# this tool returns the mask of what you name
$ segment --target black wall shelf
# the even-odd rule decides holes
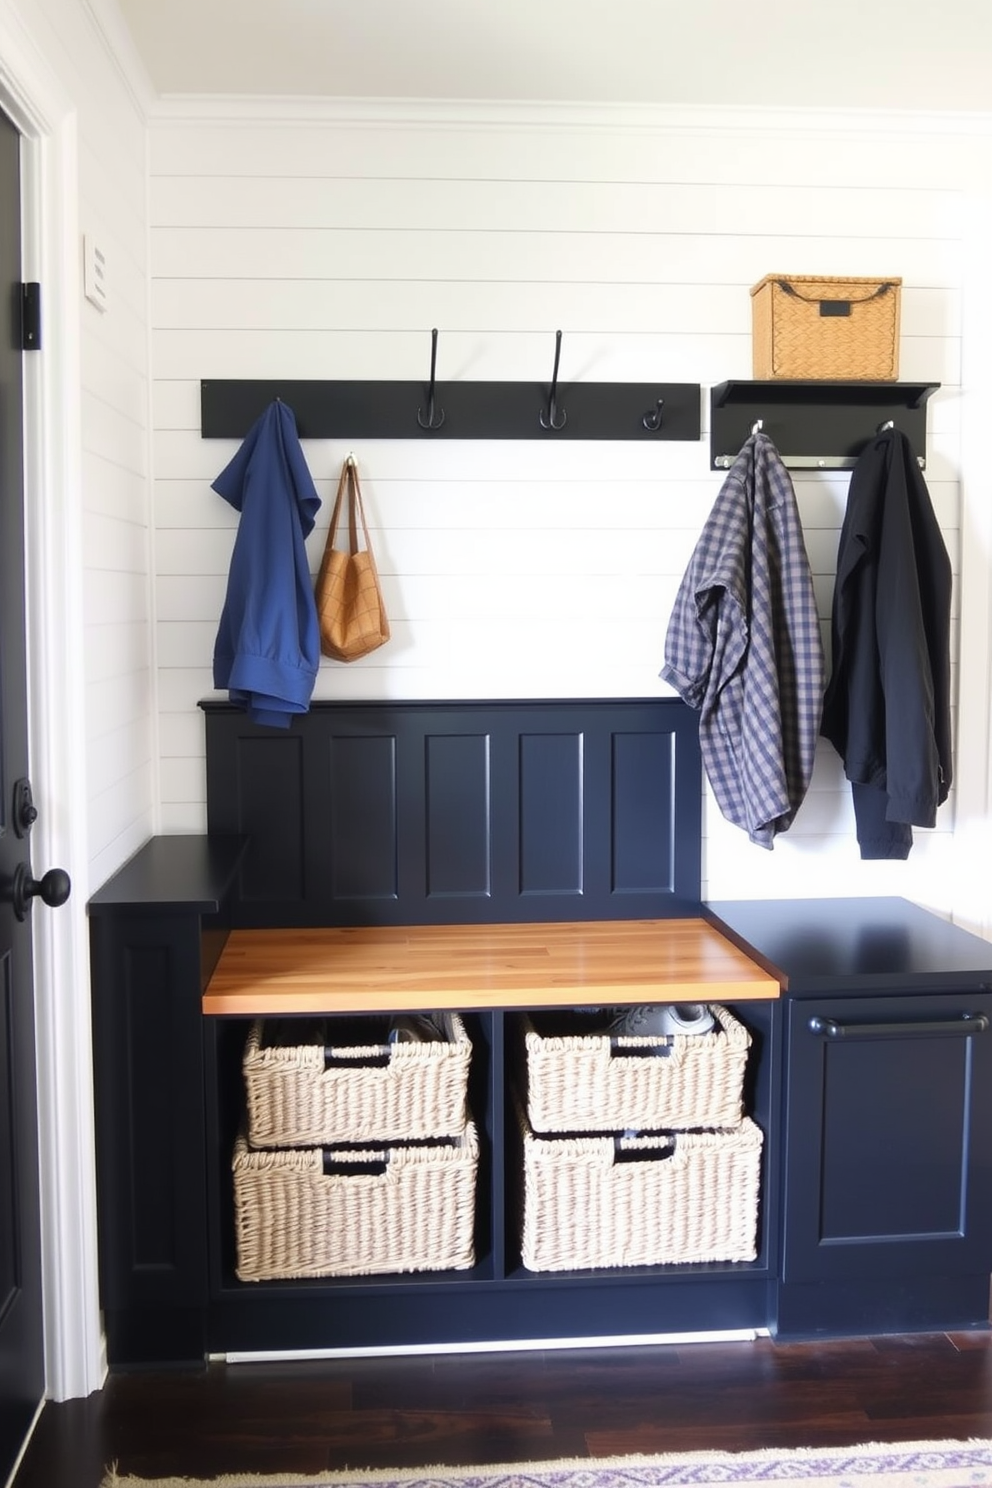
[[[220,380],[201,381],[201,433],[204,438],[244,438],[254,421],[274,399],[281,399],[294,411],[300,438],[451,440],[555,440],[692,441],[701,438],[701,399],[699,383],[574,383],[557,385],[553,408],[555,427],[547,427],[552,384],[508,382],[438,382],[434,390],[433,427],[431,423],[430,385],[426,382],[364,381]]]
[[[711,428],[710,439],[711,469],[725,469],[731,465],[759,419],[764,432],[773,440],[786,466],[799,469],[851,469],[858,455],[882,424],[890,421],[908,437],[922,468],[926,463],[926,403],[940,383],[809,381],[728,381],[713,386],[710,396]]]

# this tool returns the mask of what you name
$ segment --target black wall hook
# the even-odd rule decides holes
[[[436,361],[438,332],[437,328],[433,328],[431,333],[432,341],[429,390],[427,415],[425,420],[422,409],[418,408],[417,419],[419,425],[422,429],[429,430],[439,429],[444,423],[445,419],[444,410],[436,408],[435,400],[436,378]]]
[[[567,421],[567,415],[564,409],[557,409],[557,389],[562,333],[560,329],[556,333],[556,343],[552,381],[546,410],[542,410],[539,416],[539,420],[542,428],[556,431],[564,428]]]
[[[653,432],[659,431],[662,426],[662,412],[664,403],[664,399],[659,397],[656,404],[656,408],[645,413],[642,418],[642,424],[644,428]]]

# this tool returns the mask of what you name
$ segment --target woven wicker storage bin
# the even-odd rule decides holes
[[[532,1272],[716,1261],[755,1260],[762,1131],[748,1118],[732,1131],[666,1134],[620,1139],[609,1135],[541,1138],[533,1135],[521,1111],[524,1146],[524,1200],[522,1260]],[[620,1152],[658,1153],[656,1159],[627,1161],[617,1157]]]
[[[445,1041],[388,1043],[373,1041],[377,1032],[384,1033],[385,1024],[357,1019],[360,1041],[331,1043],[341,1026],[332,1020],[298,1024],[300,1043],[284,1042],[295,1037],[291,1023],[282,1025],[279,1042],[267,1040],[266,1025],[261,1019],[252,1026],[244,1049],[243,1066],[248,1116],[248,1142],[255,1148],[294,1148],[344,1142],[382,1142],[458,1135],[465,1126],[467,1079],[472,1047],[462,1020],[454,1013],[438,1015],[448,1036]]]
[[[752,288],[753,374],[756,379],[897,380],[899,372],[899,345],[901,278],[887,279],[768,275]]]
[[[547,1035],[538,1034],[529,1015],[523,1018],[527,1074],[527,1115],[533,1129],[539,1133],[734,1127],[743,1119],[743,1081],[751,1039],[747,1029],[723,1007],[711,1006],[719,1028],[704,1034],[676,1034],[660,1038],[628,1037],[611,1038],[610,1033]]]
[[[448,1143],[333,1151],[333,1169],[325,1173],[325,1155],[321,1150],[251,1151],[242,1135],[236,1143],[233,1160],[237,1272],[241,1281],[465,1269],[474,1265],[474,1226],[478,1144],[475,1126],[470,1119],[459,1137]]]

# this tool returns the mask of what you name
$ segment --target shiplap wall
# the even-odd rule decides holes
[[[159,118],[150,129],[155,563],[163,830],[201,830],[205,821],[200,698],[212,695],[210,665],[237,517],[209,487],[238,445],[199,437],[199,379],[233,377],[427,379],[431,326],[439,327],[438,378],[549,382],[556,329],[563,329],[560,380],[695,380],[707,387],[726,378],[751,376],[749,287],[769,271],[903,276],[901,377],[942,383],[930,406],[928,482],[957,575],[960,566],[962,298],[969,171],[960,140],[858,126],[704,115],[643,124],[600,112],[568,117],[515,110],[491,117],[436,111],[278,113]],[[358,462],[394,639],[358,664],[322,663],[317,698],[664,696],[658,676],[674,592],[722,479],[710,471],[706,430],[699,444],[307,441],[305,451],[324,504],[308,549],[317,570],[340,463],[351,450]],[[896,892],[950,911],[947,857],[954,833],[954,793],[933,831],[920,833],[908,864],[860,863],[849,797],[835,754],[824,743],[799,820],[770,853],[754,847],[705,800],[704,893],[711,897]],[[847,476],[796,473],[796,485],[825,631]]]
[[[87,839],[91,888],[101,884],[153,831],[157,805],[151,563],[151,502],[149,478],[149,376],[147,190],[147,138],[145,113],[87,4],[63,0],[34,0],[29,15],[35,42],[75,107],[78,148],[75,208],[80,234],[92,235],[106,258],[110,302],[102,314],[79,295],[80,489],[65,493],[65,500],[81,505],[84,624],[85,720],[81,721],[79,745],[87,761]]]

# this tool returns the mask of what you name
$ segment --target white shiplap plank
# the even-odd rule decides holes
[[[88,875],[87,894],[95,892],[114,874],[127,859],[134,855],[155,832],[157,825],[150,806],[144,806],[140,792],[135,801],[138,812],[128,823],[125,831],[105,841],[101,832],[98,840],[90,843],[91,852]],[[150,793],[154,794],[154,781],[150,771],[139,776],[139,786],[147,786]]]
[[[198,700],[218,695],[213,690],[210,664],[190,664],[181,668],[160,668],[157,680],[159,705],[163,713],[185,713],[195,717]]]
[[[150,613],[150,593],[146,574],[128,571],[88,570],[83,574],[84,607],[87,629],[94,637],[101,626],[113,623],[128,623],[148,620]]]
[[[212,661],[214,641],[217,631],[218,612],[216,617],[201,621],[190,619],[178,621],[160,621],[157,627],[156,640],[159,666],[163,668],[181,668],[192,664],[209,665]]]
[[[770,272],[820,272],[861,277],[870,270],[903,278],[905,295],[936,288],[953,292],[961,278],[960,242],[944,238],[881,237],[871,241],[848,239],[842,225],[821,224],[821,237],[734,232],[691,234],[675,220],[662,230],[571,232],[505,228],[499,231],[410,229],[294,228],[282,224],[243,228],[161,227],[154,234],[151,272],[154,279],[284,279],[304,281],[368,279],[413,282],[438,280],[560,283],[604,280],[611,283],[675,281],[700,284],[733,282],[747,290]]]
[[[123,773],[106,789],[90,796],[87,815],[89,835],[94,863],[110,861],[117,855],[117,864],[138,849],[151,833],[151,823],[145,805],[153,793],[151,762],[137,762],[127,773]]]
[[[469,168],[479,180],[627,181],[649,188],[659,184],[709,182],[716,192],[726,185],[849,185],[879,181],[878,156],[883,153],[887,185],[916,189],[968,182],[969,151],[958,142],[931,138],[922,131],[888,130],[810,129],[800,115],[763,121],[757,113],[728,123],[707,115],[653,113],[650,127],[638,127],[603,114],[568,126],[537,108],[525,122],[494,106],[489,121],[466,117],[453,108],[445,121],[322,119],[316,109],[309,118],[242,119],[236,127],[158,120],[150,134],[150,165],[154,176],[349,178],[380,180],[422,175],[427,161],[432,177],[461,179]]]
[[[151,673],[150,639],[147,626],[141,620],[128,623],[117,623],[100,627],[90,627],[91,657],[88,674],[92,681],[102,681],[118,677],[126,677],[142,670]]]
[[[206,833],[208,827],[205,803],[193,803],[168,801],[163,806],[161,813],[161,831],[166,834],[190,834],[201,835]]]
[[[152,716],[152,677],[148,670],[137,670],[124,676],[117,676],[86,683],[86,698],[87,741],[96,748],[102,747],[102,741],[119,730],[135,725],[143,719]]]
[[[132,774],[135,760],[145,761],[151,758],[152,736],[152,719],[150,715],[137,718],[100,737],[99,746],[90,752],[87,763],[88,788],[92,798],[98,798],[113,790],[116,783]]]
[[[217,575],[159,575],[156,585],[157,617],[159,627],[168,624],[179,624],[197,621],[209,621],[216,625],[221,613],[226,591],[227,577],[225,572]]]
[[[463,331],[497,327],[505,334],[566,325],[577,334],[688,334],[718,324],[731,333],[750,333],[750,298],[740,287],[720,285],[556,283],[435,280],[428,281],[386,280],[157,280],[152,288],[155,321],[183,330],[312,331],[367,328],[382,331],[416,331],[432,321],[448,330]],[[563,379],[576,373],[568,364],[569,341],[561,371]]]
[[[180,713],[159,713],[158,718],[158,733],[161,758],[202,758],[204,745],[204,727],[202,713],[198,710]]]
[[[356,278],[352,279],[159,279],[153,284],[153,311],[156,322],[183,329],[302,330],[344,329],[364,326],[371,330],[418,330],[430,319],[447,330],[466,331],[482,326],[499,326],[502,332],[530,332],[541,325],[569,326],[571,334],[686,334],[719,326],[729,333],[750,335],[752,305],[745,284],[681,282],[658,265],[653,278],[639,282],[559,280],[502,282],[494,279],[442,279],[442,265],[430,280]],[[960,331],[959,297],[950,290],[920,290],[905,293],[902,323],[906,337],[959,337]]]
[[[142,475],[90,452],[83,452],[81,464],[84,490],[86,490],[86,507],[89,512],[124,521],[140,522],[148,526],[151,512],[148,485]]]
[[[88,568],[94,571],[116,570],[144,574],[148,573],[148,534],[144,525],[137,522],[119,520],[99,514],[87,513],[82,522],[84,558]]]
[[[842,220],[846,239],[959,237],[963,207],[961,194],[953,190],[879,189],[877,181],[858,186],[753,186],[729,184],[717,191],[707,183],[640,183],[506,180],[480,181],[468,176],[453,181],[408,177],[386,180],[277,177],[152,177],[150,194],[151,226],[261,227],[275,222],[299,228],[503,230],[525,223],[529,228],[549,232],[660,232],[678,222],[681,232],[721,234],[731,222],[735,232],[818,237],[823,221]]]
[[[571,480],[600,483],[605,498],[626,481],[657,481],[661,500],[665,481],[710,478],[708,446],[701,441],[588,442],[577,440],[555,442],[543,438],[532,440],[503,440],[487,442],[451,440],[435,443],[428,440],[304,441],[304,453],[320,494],[326,498],[335,489],[343,462],[351,452],[359,465],[364,495],[374,500],[374,482],[380,478],[446,483],[524,482],[526,487],[545,480],[562,488]],[[155,471],[160,480],[202,480],[206,502],[227,505],[209,486],[238,450],[238,440],[202,439],[198,430],[162,430],[154,438]],[[526,525],[526,509],[504,512],[502,517]]]
[[[123,416],[134,423],[143,424],[147,416],[148,385],[147,374],[147,349],[144,326],[140,330],[140,335],[124,342],[103,332],[102,317],[94,320],[92,332],[81,341],[81,378],[86,387],[100,390],[100,396]]]
[[[103,396],[103,389],[86,388],[82,397],[83,429],[83,448],[85,453],[92,454],[145,478],[148,472],[148,443],[146,430],[141,422],[126,415]]]
[[[611,527],[635,532],[647,528],[698,528],[706,518],[723,476],[717,471],[689,479],[661,469],[650,480],[619,476],[602,481],[574,476],[542,479],[407,479],[394,475],[361,475],[368,514],[377,513],[378,525],[386,532],[402,525],[430,529],[459,527],[481,530],[506,526],[508,514],[516,514],[520,528],[556,526],[565,523],[572,527]],[[158,479],[155,485],[155,512],[158,529],[235,528],[239,514],[212,490],[206,480]],[[317,515],[317,530],[326,530],[336,490],[335,479],[319,475],[314,482],[323,505]],[[311,466],[323,469],[329,462],[312,442],[308,451]],[[839,526],[844,507],[841,496],[830,526]],[[378,473],[380,449],[371,467]]]
[[[168,757],[161,760],[161,784],[163,795],[172,802],[181,802],[206,806],[206,782],[204,765],[201,759]]]

